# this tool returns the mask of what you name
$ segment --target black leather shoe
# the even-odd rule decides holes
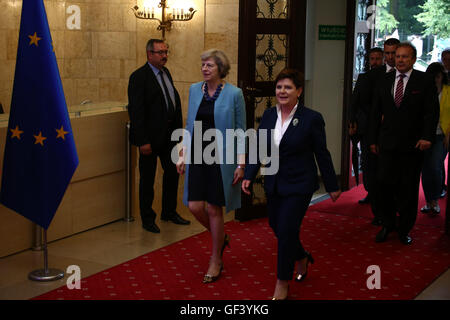
[[[374,218],[371,223],[372,225],[377,226],[381,226],[382,224],[382,223],[381,219],[377,218]]]
[[[388,235],[391,231],[391,230],[385,227],[383,227],[376,236],[375,241],[376,242],[378,243],[385,242],[388,236]]]
[[[406,235],[398,237],[400,238],[400,242],[404,244],[405,245],[411,245],[413,240],[412,239],[409,235]]]
[[[429,203],[425,203],[427,204],[421,208],[420,211],[423,213],[429,213],[431,210],[431,205],[430,207]]]
[[[366,197],[358,201],[359,204],[366,204],[370,203],[370,199],[368,194]]]
[[[160,233],[160,229],[159,228],[156,224],[155,222],[150,222],[146,223],[143,223],[143,228],[148,231],[154,233]]]
[[[438,203],[435,204],[435,205],[431,207],[431,210],[433,214],[439,214],[441,211],[440,207]]]
[[[177,213],[175,212],[170,215],[170,216],[165,215],[163,216],[162,214],[161,220],[164,221],[171,221],[176,224],[183,225],[189,225],[190,223],[190,221],[184,219]]]

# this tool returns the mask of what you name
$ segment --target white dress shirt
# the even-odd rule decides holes
[[[274,142],[277,147],[279,147],[281,140],[289,125],[297,109],[298,105],[297,103],[283,123],[282,122],[281,107],[278,105],[276,105],[277,111],[277,120],[274,133]]]
[[[395,68],[390,66],[387,64],[386,65],[386,73],[389,73],[393,68],[395,71]]]
[[[160,70],[155,67],[149,62],[148,63],[149,65],[153,71],[158,82],[162,90],[165,100],[167,108],[169,106],[165,91],[163,87],[161,76],[159,76],[159,72],[161,71],[164,79],[164,81],[169,92],[170,98],[172,101],[173,106],[175,107],[176,103],[175,102],[175,96],[174,89],[167,75],[163,70]]]
[[[403,95],[404,97],[406,87],[410,77],[413,69],[411,69],[407,72],[405,74],[404,72],[405,76],[403,79]],[[398,80],[399,82],[400,76],[402,73],[397,70],[396,73],[395,81],[393,89],[394,96],[396,91]]]

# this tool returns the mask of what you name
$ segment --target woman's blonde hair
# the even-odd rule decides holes
[[[204,61],[211,58],[217,64],[219,71],[220,76],[223,80],[228,74],[230,69],[230,65],[229,60],[223,51],[216,49],[211,49],[206,51],[201,54],[201,60]]]

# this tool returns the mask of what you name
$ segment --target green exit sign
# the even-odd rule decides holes
[[[346,38],[346,26],[338,25],[319,25],[319,40],[345,40]]]

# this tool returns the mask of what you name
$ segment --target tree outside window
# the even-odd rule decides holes
[[[415,68],[424,71],[430,63],[440,61],[441,53],[444,49],[450,47],[450,0],[378,0],[377,4],[375,29],[375,46],[382,47],[385,40],[392,37],[399,39],[401,41],[410,41],[417,49],[418,53],[418,57]]]

